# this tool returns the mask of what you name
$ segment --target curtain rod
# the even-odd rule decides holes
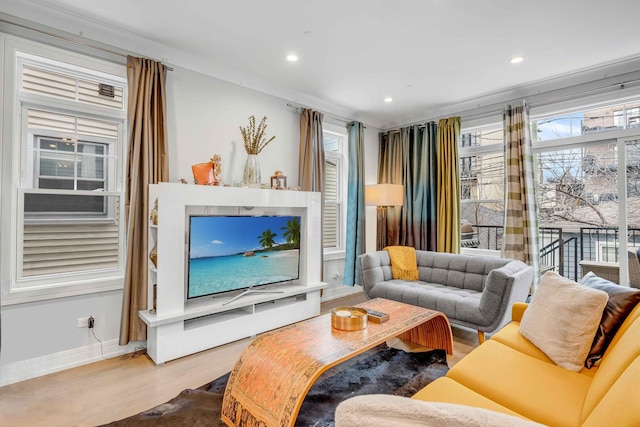
[[[351,119],[347,119],[333,115],[334,114],[327,113],[321,110],[315,110],[335,120],[337,120],[343,122],[347,124],[354,122],[355,120]],[[287,103],[286,105],[291,108],[293,108],[296,112],[300,112],[301,109],[310,109],[312,108],[300,105],[296,105],[291,103]],[[366,126],[363,125],[363,128],[366,129]]]
[[[27,25],[15,22],[0,18],[0,22],[15,26],[42,34],[79,45],[93,49],[99,50],[107,53],[127,58],[128,54],[123,53],[100,46],[68,37],[58,34],[41,29],[31,27]],[[173,71],[173,68],[169,66],[163,64],[168,71]],[[144,57],[147,59],[154,59]]]
[[[504,110],[504,106],[518,101],[522,99],[533,98],[534,102],[528,102],[529,107],[532,108],[548,103],[565,99],[569,99],[578,96],[617,87],[622,90],[628,85],[640,82],[640,79],[634,79],[620,82],[612,83],[594,88],[574,92],[561,95],[549,96],[545,98],[536,99],[536,94],[532,95],[529,97],[525,96],[518,99],[514,99],[500,103],[492,104],[496,107],[491,108],[491,105],[487,106],[488,110],[473,114],[464,115],[464,111],[475,111],[473,110],[465,110],[455,113],[463,119],[467,119],[492,115],[495,113],[502,113]],[[423,121],[414,122],[403,125],[401,127],[407,127],[415,125],[419,125],[427,121],[434,121],[432,120],[421,120]],[[384,132],[395,132],[400,130],[400,128],[387,130]]]

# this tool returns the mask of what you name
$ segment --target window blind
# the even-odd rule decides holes
[[[324,216],[323,243],[325,248],[338,247],[338,226],[339,216],[338,193],[338,162],[330,160],[325,160],[325,182],[324,195],[325,199]]]
[[[113,223],[77,224],[25,224],[23,236],[23,252],[22,277],[51,274],[77,272],[91,270],[114,268],[118,268],[118,224],[115,220]]]
[[[42,95],[74,100],[85,103],[120,110],[124,109],[123,98],[123,88],[114,84],[113,97],[101,95],[99,89],[100,81],[84,79],[75,76],[67,75],[46,69],[25,64],[23,65],[22,82],[22,89],[29,92]]]

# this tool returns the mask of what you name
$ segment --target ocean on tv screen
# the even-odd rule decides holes
[[[192,298],[256,286],[293,280],[299,278],[300,236],[300,218],[296,216],[192,216],[190,222],[188,291],[187,298]]]

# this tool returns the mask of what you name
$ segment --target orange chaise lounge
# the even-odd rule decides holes
[[[447,417],[452,416],[447,405],[454,409],[469,408],[472,412],[482,408],[501,417],[507,414],[519,421],[512,424],[501,419],[479,425],[515,425],[522,421],[531,421],[549,426],[622,427],[640,426],[640,304],[634,306],[614,334],[598,365],[588,369],[584,367],[576,372],[557,365],[542,351],[522,335],[521,322],[526,311],[530,306],[524,303],[515,303],[512,309],[512,321],[487,341],[475,349],[449,370],[446,376],[436,380],[415,394],[412,399],[387,396],[387,405],[392,405],[388,398],[392,397],[396,409],[403,399],[412,407],[410,417],[419,412],[422,403],[433,406]],[[344,414],[352,409],[339,407],[336,416],[337,422],[341,417],[340,410]],[[358,397],[345,401],[354,400],[355,406],[361,406],[369,398],[360,396],[364,401],[358,402]],[[459,425],[477,425],[466,422]],[[553,313],[549,313],[553,325]],[[395,425],[405,425],[401,422]]]

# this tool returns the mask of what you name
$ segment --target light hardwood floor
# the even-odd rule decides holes
[[[156,366],[147,355],[117,357],[10,385],[0,388],[0,426],[65,426],[96,426],[136,414],[169,400],[187,388],[197,388],[230,371],[241,352],[250,342],[249,338]],[[473,332],[454,328],[454,354],[448,357],[449,367],[453,365],[477,346],[477,335]],[[322,311],[327,312],[338,305],[349,305],[364,301],[362,294],[322,303]]]

